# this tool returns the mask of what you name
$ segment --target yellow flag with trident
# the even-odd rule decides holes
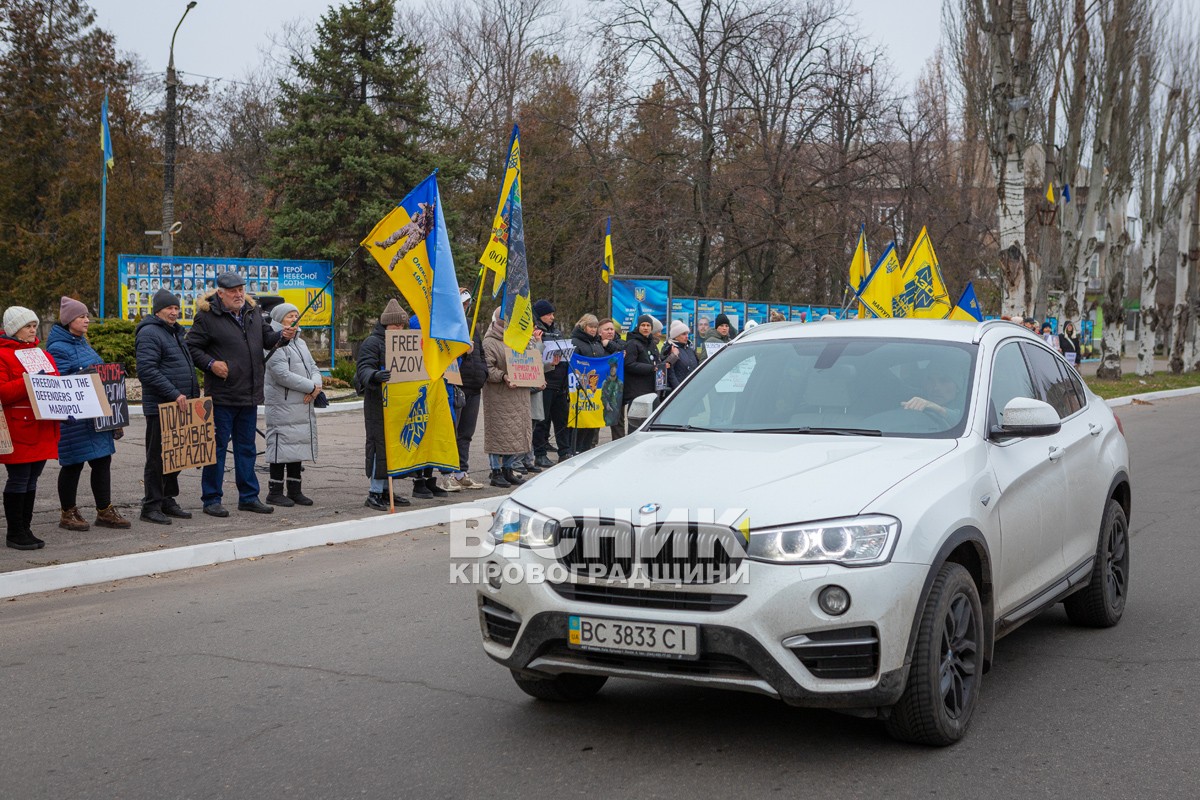
[[[492,297],[498,294],[507,276],[508,242],[510,220],[505,217],[504,213],[515,183],[517,196],[522,197],[519,128],[514,124],[498,204],[493,223],[491,236],[479,262],[485,270],[491,270],[494,274]]]
[[[857,294],[865,287],[866,280],[871,271],[871,265],[865,235],[865,224],[860,229],[860,234],[855,252],[852,259],[849,272],[849,281],[851,290]],[[868,312],[864,304],[860,302],[860,316],[866,316]]]

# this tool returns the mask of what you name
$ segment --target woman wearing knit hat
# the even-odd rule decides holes
[[[409,318],[396,299],[390,299],[373,331],[361,344],[356,362],[354,385],[357,392],[364,396],[365,454],[366,475],[370,481],[368,497],[364,505],[377,511],[390,511],[393,497],[395,505],[411,505],[408,499],[394,493],[386,462],[386,441],[383,406],[384,386],[390,379],[390,374],[385,365],[387,330],[402,330],[408,327]]]
[[[38,420],[34,414],[26,390],[24,376],[25,372],[58,374],[53,358],[37,349],[38,317],[28,308],[12,306],[3,313],[3,335],[0,339],[0,400],[14,450],[0,457],[7,470],[7,480],[4,487],[3,504],[7,527],[6,543],[11,549],[34,550],[44,546],[44,542],[32,534],[31,525],[38,479],[47,460],[57,455],[59,422]]]
[[[302,337],[298,335],[273,353],[267,363],[264,390],[266,413],[266,455],[270,471],[268,504],[285,507],[313,505],[313,501],[302,493],[301,461],[317,461],[317,428],[314,402],[323,389],[322,375]],[[299,309],[291,303],[282,303],[271,309],[272,328],[276,330],[294,326],[300,317]]]
[[[689,343],[688,339],[690,330],[685,323],[677,319],[672,322],[669,330],[670,338],[664,349],[663,354],[667,369],[668,388],[673,391],[699,364],[699,359],[695,350]]]
[[[74,531],[88,531],[90,525],[81,515],[76,504],[78,487],[85,464],[91,467],[90,481],[97,511],[96,526],[123,529],[131,527],[130,522],[121,516],[111,502],[111,463],[115,448],[113,431],[95,431],[92,419],[63,420],[58,451],[59,464],[58,489],[61,512],[59,527]],[[61,374],[67,375],[87,372],[104,361],[85,339],[91,321],[86,306],[80,301],[67,297],[61,297],[59,322],[52,327],[48,337],[47,352],[53,356]]]

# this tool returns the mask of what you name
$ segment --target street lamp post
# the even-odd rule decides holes
[[[173,52],[176,34],[190,10],[197,5],[196,0],[190,0],[173,33],[170,46],[166,80],[166,94],[164,152],[164,178],[162,240],[161,248],[163,257],[168,258],[173,257],[173,238],[171,233],[174,223],[175,152],[176,146],[175,136],[176,94],[177,78],[174,65]]]

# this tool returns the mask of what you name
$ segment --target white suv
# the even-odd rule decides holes
[[[1012,323],[884,320],[760,325],[708,360],[658,408],[637,433],[571,459],[516,489],[496,512],[488,552],[479,559],[478,603],[485,650],[533,697],[570,701],[595,695],[610,676],[759,692],[798,706],[828,707],[883,718],[895,737],[942,746],[960,739],[971,720],[996,640],[1060,600],[1072,621],[1097,628],[1118,623],[1128,592],[1130,487],[1128,453],[1120,423],[1063,359],[1038,338]]]

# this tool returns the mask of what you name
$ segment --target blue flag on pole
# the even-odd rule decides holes
[[[104,163],[108,169],[112,169],[114,164],[114,159],[108,117],[108,97],[106,92],[102,105],[100,140],[100,145],[102,150]]]

